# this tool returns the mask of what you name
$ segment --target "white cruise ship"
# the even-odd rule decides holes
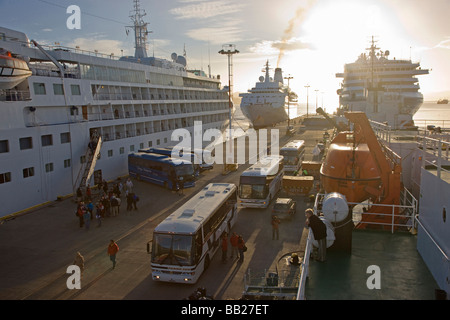
[[[337,73],[336,78],[344,78],[338,91],[340,107],[343,111],[364,111],[370,120],[386,123],[394,129],[406,129],[414,127],[413,116],[423,103],[423,97],[416,76],[430,73],[427,69],[422,69],[419,63],[414,63],[410,60],[389,59],[389,51],[378,51],[373,38],[368,55],[363,52],[355,62],[344,65],[344,73]]]
[[[173,54],[169,60],[147,57],[145,40],[147,33],[141,10],[135,6],[134,29],[136,36],[136,51],[134,57],[119,57],[58,46],[44,46],[33,40],[29,40],[24,33],[0,27],[0,47],[3,53],[0,57],[0,201],[1,205],[0,218],[73,194],[82,183],[93,185],[104,179],[108,181],[128,174],[127,159],[128,153],[144,148],[172,145],[171,134],[176,128],[186,128],[194,138],[194,122],[201,121],[203,131],[212,128],[223,129],[223,124],[228,118],[228,92],[221,87],[220,80],[200,72],[187,70],[184,57]],[[99,157],[94,157],[88,147],[91,137],[95,135]]]
[[[270,78],[269,73],[269,64],[267,60],[265,67],[265,77],[261,76],[255,86],[246,93],[238,94],[242,98],[240,106],[243,113],[251,122],[255,129],[271,126],[288,119],[288,115],[285,108],[287,96],[288,96],[288,88],[284,86],[282,72],[281,68],[276,68],[273,79]]]

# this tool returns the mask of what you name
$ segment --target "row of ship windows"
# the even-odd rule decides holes
[[[33,144],[32,137],[25,137],[19,139],[19,144],[20,150],[25,150],[33,148]],[[41,144],[43,147],[48,146],[53,146],[53,137],[50,133],[49,135],[41,135]],[[10,150],[9,144],[9,140],[0,140],[0,153],[8,153]],[[71,141],[70,134],[69,132],[65,132],[60,134],[60,138],[61,144],[68,143]],[[148,147],[153,147],[153,142],[148,140]],[[120,155],[124,153],[124,147],[121,147],[119,151]],[[108,149],[108,156],[113,156],[113,151]],[[130,152],[134,152],[134,145],[130,145]],[[161,145],[160,139],[156,139],[156,145]],[[140,149],[144,148],[144,143],[140,143]],[[164,138],[164,143],[167,143],[167,138]],[[83,164],[83,157],[82,157],[81,160]]]
[[[158,92],[160,91],[150,93],[148,92],[135,91],[131,92],[115,92],[114,87],[112,87],[113,93],[107,91],[108,85],[105,92],[105,86],[98,87],[92,84],[92,93],[95,100],[153,100],[157,99],[162,100],[167,100],[174,99],[179,100],[184,98],[184,100],[201,99],[225,99],[227,98],[225,94],[221,92],[186,92],[186,93],[175,91],[170,94]],[[33,87],[35,95],[46,95],[47,92],[45,83],[34,82]],[[64,88],[62,84],[53,83],[53,95],[64,95]],[[70,87],[71,94],[77,96],[81,95],[80,85],[75,84],[71,84]]]
[[[40,83],[35,82],[33,85],[35,95],[46,95],[46,88],[45,83]],[[64,95],[64,89],[62,84],[53,84],[53,91],[54,95]],[[80,87],[81,86],[72,84],[71,86],[70,84],[71,94],[74,95],[81,95]]]
[[[32,167],[22,169],[23,174],[23,178],[27,178],[31,177],[35,175],[35,169],[36,168]],[[0,173],[0,184],[11,182],[11,172]],[[45,173],[49,173],[54,171],[54,163],[45,163]],[[72,164],[71,159],[65,159],[63,162],[64,168],[70,168]],[[107,151],[107,157],[113,157],[115,151],[111,149]],[[135,152],[135,145],[129,145],[129,152]],[[125,147],[119,147],[119,154],[125,154]],[[86,163],[86,158],[84,155],[80,157],[80,163]],[[159,146],[161,144],[161,140],[157,138],[156,142],[156,146]],[[139,143],[139,149],[145,148],[144,143]],[[148,141],[148,147],[153,147],[153,141]],[[168,142],[168,138],[164,138],[164,143]],[[101,159],[101,152],[98,158]],[[1,144],[5,141],[0,141]]]
[[[34,148],[33,147],[33,141],[32,137],[22,137],[24,138],[19,138],[19,146],[20,150],[25,150]],[[44,147],[53,145],[53,137],[50,133],[49,135],[42,135],[41,138],[41,145]],[[9,140],[0,140],[0,153],[6,153],[10,151],[9,142]],[[60,138],[61,144],[68,143],[71,141],[70,134],[69,132],[65,132],[60,134]]]

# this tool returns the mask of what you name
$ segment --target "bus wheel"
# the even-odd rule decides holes
[[[167,189],[168,189],[168,183],[166,182],[164,182],[164,188]]]
[[[137,180],[140,181],[141,181],[141,178],[139,174],[137,174],[136,177]]]
[[[204,268],[204,270],[207,270],[210,264],[210,259],[208,254],[205,259]]]

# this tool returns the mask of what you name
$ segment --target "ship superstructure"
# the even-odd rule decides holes
[[[372,37],[371,47],[366,49],[370,52],[361,54],[356,61],[345,65],[343,73],[337,73],[335,77],[343,79],[341,87],[338,91],[340,108],[346,111],[364,111],[370,120],[387,123],[394,129],[405,129],[415,127],[412,118],[423,103],[423,97],[416,76],[428,74],[429,70],[420,68],[420,63],[409,60],[390,59],[388,50],[380,52]]]
[[[0,27],[0,47],[12,57],[27,64],[32,73],[20,83],[11,88],[0,88],[0,202],[2,206],[0,217],[8,215],[73,193],[82,182],[93,184],[104,179],[111,180],[127,174],[127,154],[143,148],[172,145],[171,136],[174,129],[185,128],[194,136],[194,123],[201,123],[203,131],[212,128],[221,130],[224,122],[228,117],[228,93],[221,88],[220,79],[190,72],[186,69],[186,58],[173,53],[169,60],[146,56],[145,39],[148,33],[137,1],[135,1],[134,29],[136,36],[136,52],[134,57],[116,57],[112,54],[108,55],[60,46],[45,46],[29,39],[24,33]],[[98,148],[95,158],[88,147],[93,138]]]
[[[269,64],[267,60],[265,67],[265,76],[261,76],[255,86],[246,93],[242,93],[238,96],[242,97],[240,106],[243,113],[252,123],[255,129],[271,126],[288,119],[288,115],[285,109],[286,101],[288,94],[288,88],[283,83],[282,68],[276,68],[273,80],[271,79],[269,73]]]

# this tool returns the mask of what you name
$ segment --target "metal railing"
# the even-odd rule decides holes
[[[307,277],[309,276],[309,264],[310,256],[312,252],[312,232],[308,230],[308,235],[306,245],[304,257],[301,264],[300,269],[300,273],[299,286],[297,294],[296,300],[305,300],[306,298],[305,294]]]
[[[274,272],[270,272],[269,270],[265,270],[262,272],[254,272],[248,269],[244,276],[244,281],[245,295],[250,296],[268,296],[282,298],[295,298],[298,291],[299,283],[299,278],[300,266],[291,266],[290,270],[282,270]]]

